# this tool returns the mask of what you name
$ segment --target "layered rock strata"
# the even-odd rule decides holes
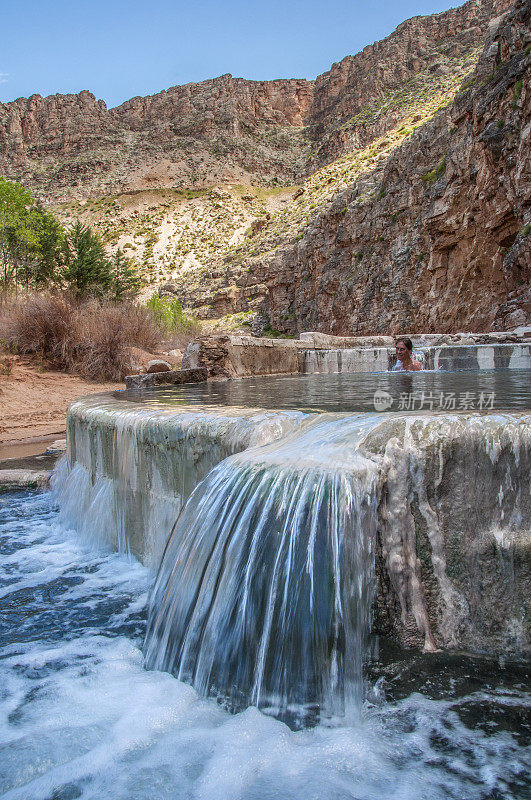
[[[512,11],[491,23],[490,35],[475,72],[450,105],[440,110],[430,122],[420,127],[371,174],[362,177],[328,203],[293,241],[286,240],[262,256],[248,256],[229,273],[231,309],[259,309],[270,327],[293,334],[312,327],[339,335],[430,330],[460,331],[464,328],[474,331],[515,327],[530,321],[531,236],[531,96],[528,79],[531,62],[530,3],[520,0]]]
[[[438,15],[408,20],[386,39],[369,46],[356,56],[348,56],[314,81],[302,79],[251,81],[224,75],[214,79],[174,87],[149,97],[136,97],[111,110],[87,90],[75,95],[33,96],[0,105],[0,170],[7,176],[22,181],[45,199],[155,188],[205,187],[225,182],[292,183],[320,163],[372,139],[393,124],[400,109],[395,109],[352,128],[351,118],[419,73],[444,77],[454,63],[478,47],[491,19],[509,0],[471,0],[463,6]]]

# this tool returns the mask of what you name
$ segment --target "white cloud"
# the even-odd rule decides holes
[[[0,84],[8,82],[8,73],[0,72]]]

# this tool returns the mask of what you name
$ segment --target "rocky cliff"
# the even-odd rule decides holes
[[[452,100],[400,139],[375,141],[384,153],[347,177],[351,164],[339,161],[347,172],[344,191],[327,196],[317,191],[315,213],[296,229],[270,219],[254,247],[244,247],[239,257],[228,257],[227,285],[210,294],[210,308],[258,308],[269,327],[285,332],[319,329],[338,334],[434,330],[455,331],[465,328],[479,331],[527,324],[530,318],[531,127],[529,77],[531,59],[530,2],[519,1],[513,9],[490,22],[488,38],[475,69]],[[321,187],[331,168],[321,171]]]
[[[132,99],[114,109],[107,109],[105,103],[86,91],[73,95],[59,95],[43,98],[37,95],[0,106],[0,168],[4,174],[22,181],[46,199],[91,196],[141,189],[160,188],[205,187],[225,182],[288,181],[301,172],[306,144],[298,134],[311,102],[313,84],[304,80],[247,81],[227,75],[215,79],[170,89],[149,97]]]
[[[92,196],[148,188],[202,188],[226,182],[271,184],[292,183],[339,154],[369,142],[395,122],[402,108],[375,109],[386,97],[416,75],[443,79],[480,45],[492,14],[510,0],[471,0],[463,6],[438,15],[410,19],[384,40],[369,46],[356,56],[348,56],[314,81],[298,79],[253,82],[224,75],[211,80],[174,87],[149,97],[136,97],[111,110],[87,90],[75,95],[33,96],[0,105],[0,169],[3,174],[22,181],[45,199]]]
[[[317,164],[327,161],[345,151],[359,148],[394,126],[405,110],[400,102],[400,91],[413,79],[421,77],[424,91],[433,89],[432,83],[438,79],[441,84],[449,78],[456,66],[462,64],[471,54],[475,55],[485,36],[491,19],[504,11],[510,4],[509,0],[497,0],[487,2],[473,0],[462,6],[437,15],[409,19],[400,25],[392,35],[367,47],[359,54],[347,57],[316,79],[312,104],[308,118],[309,135],[316,145],[318,153]],[[399,90],[394,103],[384,102]]]
[[[462,7],[433,16],[410,19],[388,37],[343,60],[315,80],[248,81],[225,76],[131,100],[112,110],[89,94],[28,98],[0,105],[0,171],[32,188],[44,201],[71,200],[58,209],[66,221],[76,216],[97,226],[110,247],[128,247],[152,284],[163,283],[202,318],[233,317],[288,334],[315,329],[341,334],[513,327],[528,321],[530,191],[529,1],[471,0]]]

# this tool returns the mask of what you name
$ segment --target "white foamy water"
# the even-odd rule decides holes
[[[458,713],[473,697],[435,702],[415,693],[400,702],[367,704],[363,720],[353,727],[320,727],[296,732],[252,707],[233,716],[168,674],[144,669],[141,648],[145,625],[145,607],[153,575],[132,558],[89,546],[80,535],[61,524],[49,494],[0,495],[1,606],[0,611],[0,795],[7,800],[62,800],[111,798],[115,800],[341,800],[411,800],[524,798],[525,754],[515,736],[492,725],[492,734],[465,726]],[[479,695],[477,699],[499,710],[521,709],[523,701],[518,691],[501,691]]]

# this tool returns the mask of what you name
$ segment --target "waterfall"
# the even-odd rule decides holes
[[[374,586],[373,572],[377,511],[375,462],[360,456],[355,447],[368,425],[374,425],[374,415],[359,415],[343,419],[314,421],[281,443],[240,453],[217,466],[195,490],[172,531],[152,597],[145,649],[147,666],[172,672],[204,694],[214,693],[234,708],[253,704],[294,724],[356,713],[361,701],[364,641],[369,628]]]
[[[363,694],[362,668],[367,655],[367,636],[386,636],[403,645],[429,650],[454,648],[521,654],[527,646],[526,593],[531,510],[531,416],[520,411],[489,413],[304,413],[296,411],[260,411],[242,408],[147,405],[110,396],[76,401],[69,411],[69,456],[54,478],[62,518],[84,535],[119,550],[130,550],[158,573],[151,597],[145,656],[147,667],[169,671],[234,709],[253,704],[297,726],[319,719],[349,718],[358,712]]]
[[[215,412],[186,409],[151,409],[127,402],[110,394],[83,398],[71,404],[68,413],[68,458],[54,474],[52,486],[61,510],[61,522],[77,529],[88,539],[98,544],[137,555],[148,566],[157,569],[173,522],[196,485],[217,464],[231,454],[254,445],[271,442],[297,427],[308,416],[298,412],[256,412],[241,410],[234,414],[219,409]]]

